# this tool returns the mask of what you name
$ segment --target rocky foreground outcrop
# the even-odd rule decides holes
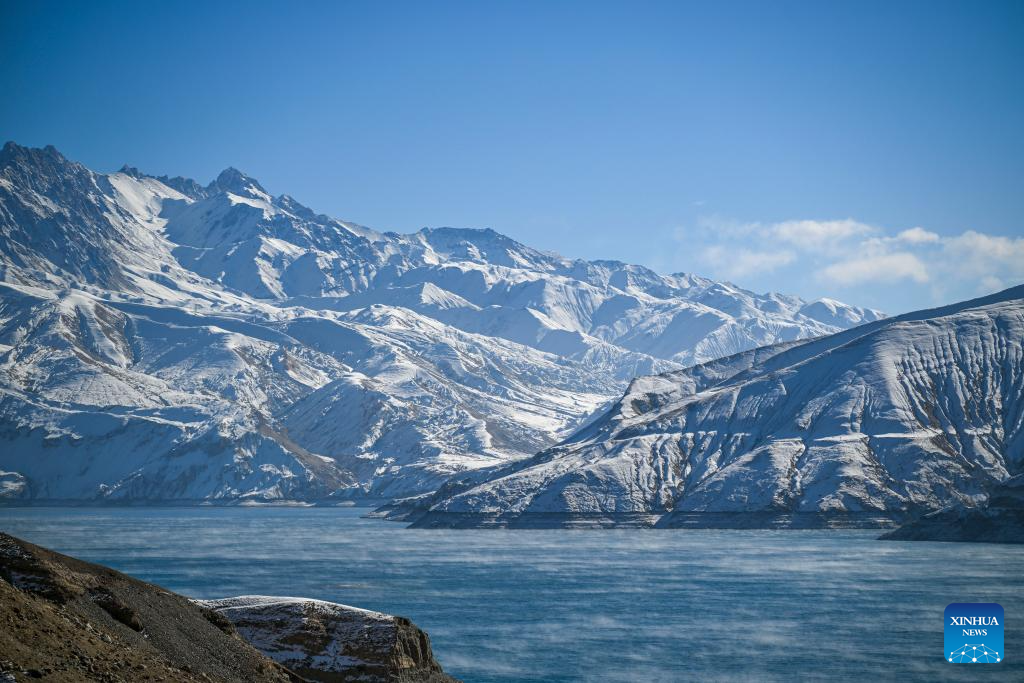
[[[201,607],[213,610],[229,620],[243,638],[263,653],[300,675],[311,680],[328,682],[357,680],[445,683],[455,680],[445,674],[433,657],[428,635],[407,619],[329,602],[300,598],[265,596],[244,596],[218,600],[196,601]]]
[[[1024,543],[1024,475],[1019,475],[994,488],[986,505],[975,507],[955,506],[927,515],[885,534],[881,538],[885,540],[908,540],[1013,543]]]
[[[283,598],[236,598],[203,604],[102,566],[67,557],[0,532],[0,681],[42,680],[51,681],[190,681],[293,683],[305,681],[360,681],[444,683],[452,681],[433,658],[427,635],[406,619],[322,602]]]

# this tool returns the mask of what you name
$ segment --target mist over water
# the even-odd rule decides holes
[[[409,530],[398,524],[362,518],[365,508],[0,508],[0,529],[67,554],[105,564],[191,597],[214,598],[245,594],[308,596],[406,616],[429,632],[438,659],[449,673],[468,682],[555,681],[789,680],[868,680],[874,677],[910,680],[1005,680],[1024,677],[1024,549],[1012,546],[876,541],[877,531],[589,530]],[[1006,659],[999,665],[947,665],[943,658],[943,610],[951,602],[998,602],[1006,609]]]

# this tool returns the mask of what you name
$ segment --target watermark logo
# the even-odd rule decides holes
[[[961,664],[1000,663],[1004,657],[1004,609],[997,603],[952,603],[946,607],[944,615],[944,655],[947,662]]]

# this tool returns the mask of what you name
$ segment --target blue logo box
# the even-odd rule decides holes
[[[1004,659],[1004,609],[997,603],[952,603],[947,606],[944,613],[944,657],[948,663],[965,664],[998,663]]]

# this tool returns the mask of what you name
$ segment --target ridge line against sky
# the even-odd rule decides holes
[[[199,3],[137,8],[119,3],[4,3],[0,10],[0,86],[13,96],[0,101],[0,137],[31,146],[53,144],[70,158],[107,173],[127,163],[151,174],[187,175],[204,182],[228,165],[243,169],[275,194],[287,193],[320,212],[383,230],[410,232],[425,226],[490,227],[535,248],[586,259],[607,258],[734,281],[743,287],[838,299],[895,313],[971,297],[1024,281],[1024,61],[1024,2],[778,3],[370,3]]]

